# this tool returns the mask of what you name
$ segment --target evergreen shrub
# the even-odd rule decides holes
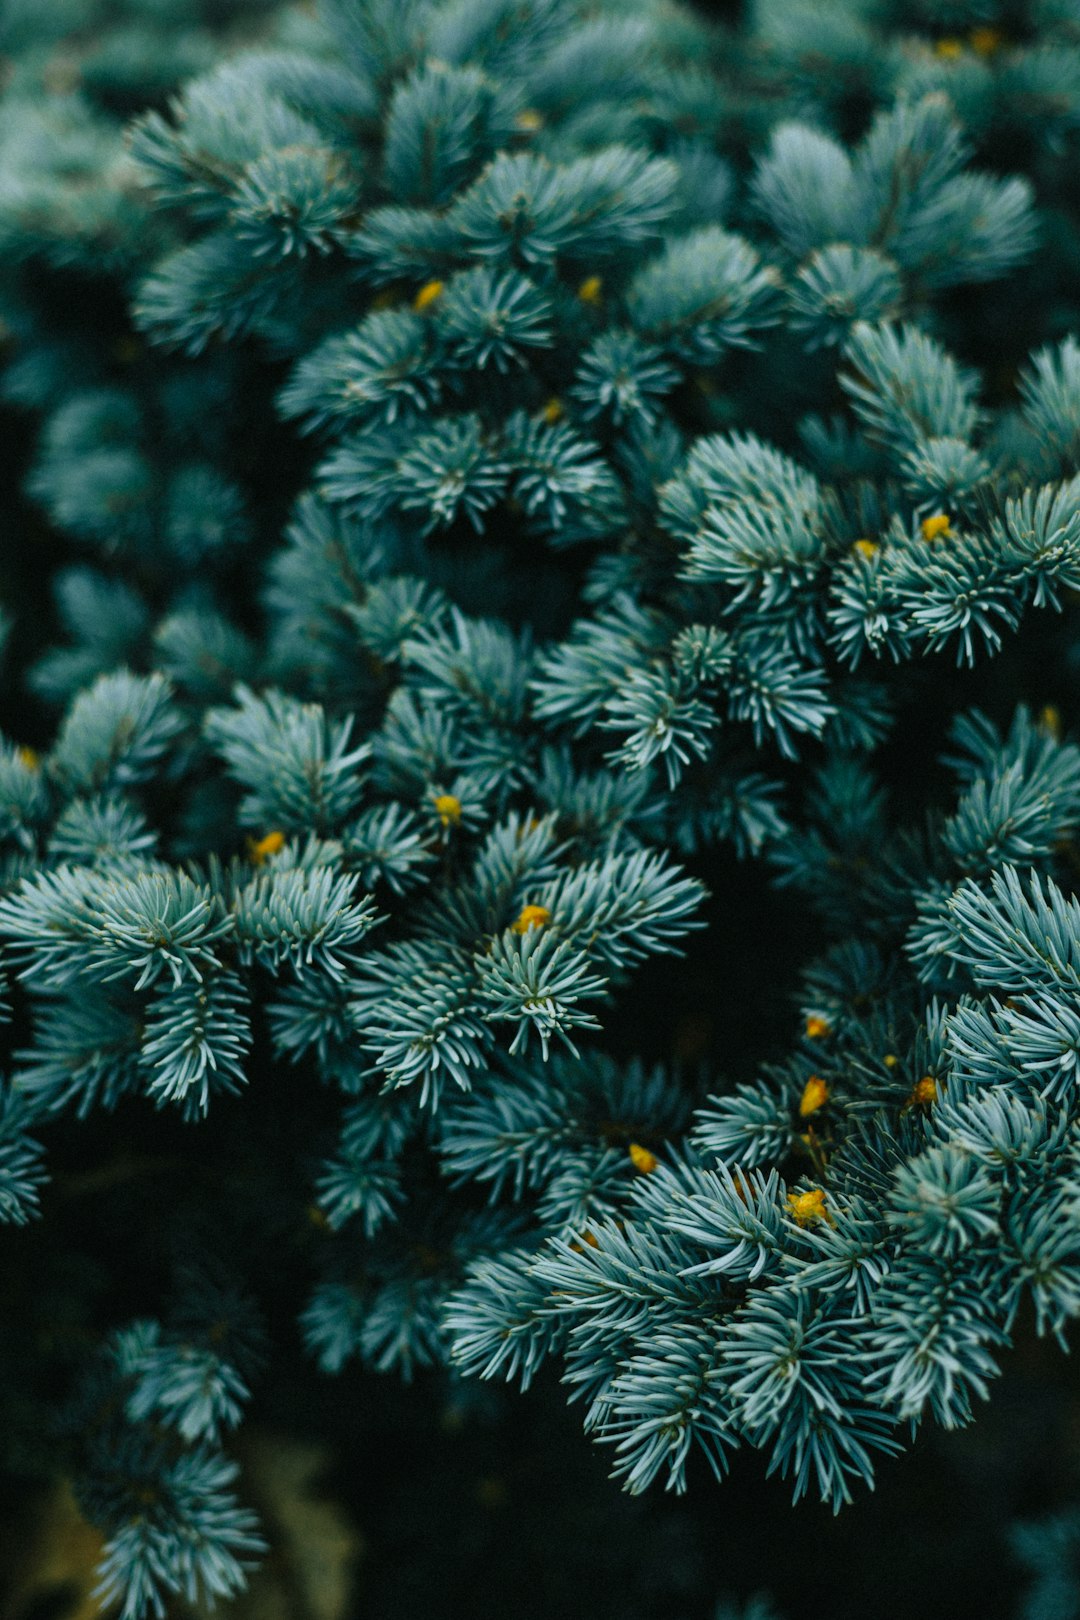
[[[317,9],[144,0],[125,8],[13,6],[0,111],[3,398],[26,478],[8,483],[0,927],[9,1038],[0,1120],[0,1212],[40,1271],[40,1309],[68,1323],[44,1358],[16,1331],[3,1384],[17,1454],[41,1417],[105,1543],[99,1592],[130,1620],[239,1590],[264,1546],[229,1441],[297,1316],[310,1360],[349,1402],[349,1363],[400,1376],[529,1381],[550,1357],[626,1489],[682,1488],[694,1453],[721,1477],[738,1447],[839,1510],[922,1425],[967,1425],[1020,1325],[1064,1341],[1080,1306],[1080,746],[1074,739],[1080,580],[1079,12],[1069,2],[824,5],[765,0],[735,28],[658,0],[324,0]],[[743,1012],[722,966],[742,951],[764,1021]],[[71,1206],[91,1179],[96,1203],[73,1248]],[[1044,1555],[1048,1528],[1019,1534],[1035,1567]]]

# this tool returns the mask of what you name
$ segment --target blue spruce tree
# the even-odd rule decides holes
[[[735,28],[655,0],[324,0],[319,7],[86,3],[50,16],[18,4],[3,21],[11,67],[0,101],[3,395],[26,468],[4,491],[14,535],[0,578],[8,674],[0,759],[0,927],[8,1044],[0,1100],[0,1217],[12,1225],[12,1275],[32,1261],[70,1321],[44,1375],[28,1373],[35,1317],[13,1336],[7,1375],[16,1456],[47,1409],[46,1469],[66,1467],[103,1542],[99,1596],[132,1620],[239,1593],[267,1542],[240,1484],[232,1436],[283,1360],[281,1320],[298,1321],[312,1369],[435,1375],[479,1406],[478,1379],[531,1382],[551,1360],[628,1491],[726,1473],[739,1450],[839,1510],[921,1427],[967,1425],[1024,1323],[1063,1346],[1080,1306],[1080,746],[1075,739],[1080,551],[1080,305],[1076,293],[1080,24],[1069,5],[761,3]],[[718,945],[745,942],[769,1024],[735,1041]],[[1073,1521],[1017,1535],[1048,1591]],[[89,1190],[102,1210],[75,1241],[71,1209]]]

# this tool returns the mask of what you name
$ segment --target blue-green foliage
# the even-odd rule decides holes
[[[1022,1310],[1060,1342],[1080,1309],[1080,903],[1074,898],[1080,755],[1053,708],[1038,715],[972,674],[1006,646],[1049,667],[1048,697],[1076,688],[1069,615],[1080,577],[1080,311],[1059,292],[1016,336],[997,327],[1062,253],[1058,158],[1074,161],[1080,90],[1074,25],[1043,6],[1017,45],[962,3],[944,37],[920,8],[884,35],[860,6],[764,2],[744,37],[730,38],[664,4],[562,0],[329,0],[316,11],[261,18],[248,50],[198,28],[170,73],[145,77],[185,8],[119,32],[66,91],[28,8],[13,13],[19,67],[0,104],[6,400],[41,417],[25,492],[48,516],[62,557],[53,584],[64,643],[26,635],[17,676],[61,712],[40,756],[13,737],[0,747],[0,942],[18,1021],[0,1100],[0,1218],[37,1214],[50,1121],[149,1103],[215,1141],[216,1109],[264,1121],[286,1095],[295,1196],[316,1236],[300,1313],[306,1345],[323,1370],[444,1368],[527,1383],[552,1355],[626,1488],[682,1487],[695,1450],[718,1477],[739,1445],[762,1450],[769,1469],[839,1508],[923,1419],[956,1428],[985,1396]],[[175,1320],[152,1308],[99,1345],[72,1414],[81,1501],[108,1536],[101,1590],[130,1619],[237,1590],[262,1544],[226,1449],[259,1362],[248,1306],[217,1283],[187,1279]],[[610,1055],[654,957],[696,948],[718,845],[799,896],[821,950],[803,971],[798,1023],[778,988],[772,1015],[790,1055],[697,1077],[681,1062]],[[887,742],[925,706],[954,718],[944,797],[925,774],[896,804]],[[841,61],[870,109],[856,130],[815,61]],[[1034,143],[1028,178],[989,163],[1000,130]],[[96,286],[108,318],[53,309],[66,278]],[[719,886],[711,914],[735,941],[752,926]],[[324,1131],[302,1090],[318,1079],[337,1121]],[[1001,335],[1010,373],[979,367]]]
[[[212,1275],[193,1272],[183,1275],[170,1322],[142,1319],[116,1332],[90,1365],[65,1417],[80,1452],[79,1493],[82,1507],[107,1535],[96,1592],[106,1606],[119,1601],[124,1620],[147,1613],[163,1616],[171,1599],[182,1596],[190,1602],[233,1596],[245,1586],[246,1572],[266,1549],[253,1512],[241,1506],[231,1487],[239,1469],[222,1448],[223,1435],[237,1424],[250,1394],[247,1380],[262,1360],[261,1329],[249,1303]]]

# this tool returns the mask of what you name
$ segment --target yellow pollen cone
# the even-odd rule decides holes
[[[433,801],[437,813],[444,827],[460,824],[462,817],[462,808],[460,799],[452,794],[442,794],[435,797]]]
[[[816,1075],[809,1078],[804,1087],[799,1106],[800,1117],[805,1118],[821,1109],[829,1100],[830,1088],[824,1079]]]
[[[981,26],[973,29],[969,35],[969,44],[975,53],[982,56],[994,55],[1004,45],[1004,36],[1000,30],[991,26]]]
[[[655,1170],[659,1162],[657,1156],[643,1146],[632,1142],[628,1149],[629,1155],[636,1169],[643,1173],[648,1174]]]
[[[284,833],[279,830],[272,830],[259,840],[249,840],[249,849],[252,862],[257,865],[262,865],[270,857],[280,852],[286,841]]]
[[[930,1106],[937,1098],[937,1083],[934,1077],[930,1075],[925,1075],[916,1083],[911,1094],[910,1102],[914,1105]]]
[[[1055,741],[1060,741],[1062,733],[1062,725],[1060,712],[1055,705],[1046,705],[1041,709],[1038,719],[1039,728]]]
[[[444,281],[433,279],[424,285],[415,296],[413,306],[415,312],[422,313],[437,301],[444,291]]]
[[[513,931],[519,934],[524,934],[532,928],[544,928],[550,920],[550,910],[542,905],[531,904],[523,907],[519,917],[511,926]]]
[[[803,1226],[813,1224],[820,1220],[829,1218],[825,1208],[826,1193],[820,1188],[813,1188],[805,1192],[787,1194],[787,1202],[792,1215],[798,1224]]]

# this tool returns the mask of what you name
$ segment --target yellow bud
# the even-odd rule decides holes
[[[268,858],[279,853],[284,846],[286,841],[284,832],[278,830],[273,830],[257,841],[249,839],[248,843],[250,858],[255,865],[263,865]]]
[[[827,1020],[819,1016],[811,1015],[806,1018],[805,1031],[807,1038],[814,1039],[825,1039],[832,1033],[831,1026]]]
[[[948,516],[942,513],[938,513],[922,520],[920,527],[923,536],[926,541],[931,542],[942,537],[950,537],[952,533]]]
[[[542,115],[534,109],[523,109],[515,118],[514,122],[517,129],[521,131],[531,133],[540,130],[543,126],[544,121]]]
[[[936,42],[934,48],[935,54],[944,59],[951,60],[961,57],[964,51],[962,42],[955,38],[942,38]]]
[[[329,1221],[324,1211],[317,1204],[310,1204],[307,1210],[307,1214],[310,1224],[318,1229],[329,1230]]]
[[[1062,733],[1061,715],[1057,707],[1053,705],[1045,705],[1040,712],[1038,720],[1039,729],[1055,741],[1060,741]]]
[[[826,1195],[822,1188],[813,1188],[805,1192],[787,1194],[787,1203],[793,1217],[799,1225],[804,1226],[830,1219],[825,1207]]]
[[[602,277],[593,275],[582,281],[578,288],[578,297],[584,303],[594,305],[600,303],[603,285]]]
[[[437,813],[444,827],[460,824],[462,817],[462,807],[460,799],[452,794],[439,794],[432,800]]]
[[[628,1149],[629,1155],[636,1169],[645,1174],[649,1174],[655,1170],[659,1162],[657,1156],[647,1149],[637,1143],[631,1142]]]
[[[852,549],[864,558],[870,560],[880,549],[878,543],[866,538],[860,538],[853,542]]]
[[[433,279],[425,284],[418,292],[413,301],[413,308],[415,312],[422,313],[437,301],[444,291],[445,283],[438,279]]]
[[[915,1085],[911,1094],[910,1101],[912,1105],[931,1106],[936,1099],[938,1089],[936,1079],[930,1075],[924,1075]]]
[[[1004,44],[1004,36],[1000,30],[991,26],[981,26],[973,29],[969,35],[969,42],[972,49],[977,55],[986,56],[995,54]]]
[[[542,905],[530,904],[523,907],[518,918],[511,926],[513,931],[519,934],[524,934],[532,928],[544,928],[550,920],[550,910]]]
[[[596,1249],[600,1248],[599,1241],[590,1230],[586,1229],[579,1234],[580,1241],[572,1240],[569,1246],[574,1253],[584,1253],[583,1245]]]
[[[830,1089],[825,1080],[815,1075],[809,1077],[804,1087],[799,1106],[800,1117],[805,1118],[821,1109],[829,1101]]]
[[[16,757],[25,768],[32,771],[38,770],[40,766],[40,757],[35,749],[21,744],[16,750]]]
[[[884,1055],[882,1060],[885,1066],[890,1069],[894,1068],[898,1064],[899,1060],[897,1054],[889,1053]]]
[[[560,399],[553,397],[544,405],[541,413],[545,421],[550,425],[557,423],[564,416],[564,407]]]

